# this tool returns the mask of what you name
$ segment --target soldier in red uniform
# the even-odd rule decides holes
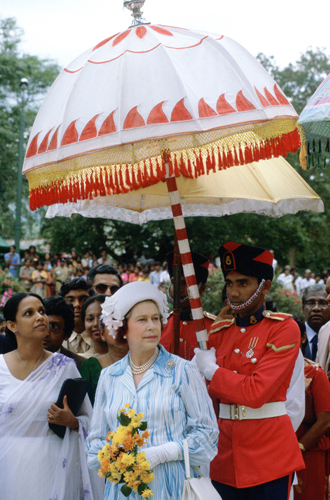
[[[199,346],[196,337],[196,332],[191,314],[190,302],[188,297],[186,283],[181,266],[180,310],[180,333],[179,356],[187,360],[191,360],[194,355],[194,349]],[[191,252],[197,282],[201,296],[204,292],[208,274],[209,259],[201,254]],[[173,352],[173,316],[171,313],[164,327],[160,341],[167,351]],[[166,257],[168,266],[168,271],[171,278],[171,285],[169,289],[169,294],[171,298],[173,294],[173,268],[174,252],[170,252]],[[208,312],[204,312],[205,329],[209,331],[216,317]]]
[[[267,250],[227,241],[219,250],[222,268],[226,283],[228,303],[236,314],[232,320],[219,320],[214,323],[209,336],[210,351],[196,350],[196,362],[200,370],[210,382],[209,393],[218,402],[220,435],[217,456],[211,464],[210,475],[214,485],[224,500],[288,500],[293,472],[304,468],[303,458],[289,417],[286,413],[285,400],[300,345],[300,332],[290,315],[265,311],[263,304],[264,298],[271,288],[273,255]]]

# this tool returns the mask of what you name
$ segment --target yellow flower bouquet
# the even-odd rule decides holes
[[[116,431],[110,431],[107,437],[105,446],[98,452],[98,459],[100,463],[99,476],[103,477],[114,483],[124,483],[120,491],[127,497],[131,494],[132,490],[140,495],[144,498],[148,498],[153,494],[151,489],[146,485],[154,480],[154,475],[150,470],[150,464],[146,459],[144,452],[137,452],[144,445],[150,435],[147,429],[147,422],[142,420],[145,414],[141,413],[136,415],[135,410],[131,408],[128,402],[123,409],[119,410],[117,418],[120,424]]]

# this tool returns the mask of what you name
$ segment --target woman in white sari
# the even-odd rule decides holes
[[[100,478],[90,476],[88,472],[84,444],[88,430],[91,414],[91,406],[87,396],[77,417],[73,415],[64,398],[64,408],[61,409],[54,404],[65,379],[80,377],[74,361],[58,353],[51,353],[43,349],[42,338],[48,333],[48,321],[41,298],[34,294],[22,293],[14,296],[5,304],[4,313],[7,323],[7,336],[17,344],[17,349],[0,357],[0,500],[89,500],[99,500],[102,496],[103,484]],[[61,440],[49,427],[49,421],[66,427],[65,437]]]

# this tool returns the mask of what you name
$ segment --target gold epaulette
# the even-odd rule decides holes
[[[202,312],[204,312],[204,316],[209,319],[214,321],[216,318],[216,316],[208,312],[204,311]]]
[[[209,334],[212,334],[218,332],[223,329],[231,327],[235,322],[235,321],[234,317],[232,320],[221,320],[214,322],[209,332]]]
[[[266,318],[274,320],[283,321],[293,316],[290,314],[278,312],[273,312],[268,310],[264,310],[262,314]]]

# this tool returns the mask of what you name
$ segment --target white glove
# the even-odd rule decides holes
[[[171,461],[182,460],[182,455],[180,446],[174,442],[169,442],[163,445],[147,448],[143,450],[146,456],[146,460],[149,461],[151,469],[162,463]]]
[[[198,348],[194,348],[195,355],[193,359],[197,366],[200,372],[204,375],[207,380],[211,380],[215,372],[219,367],[216,363],[216,357],[215,353],[216,351],[214,347],[209,350],[202,350]]]

